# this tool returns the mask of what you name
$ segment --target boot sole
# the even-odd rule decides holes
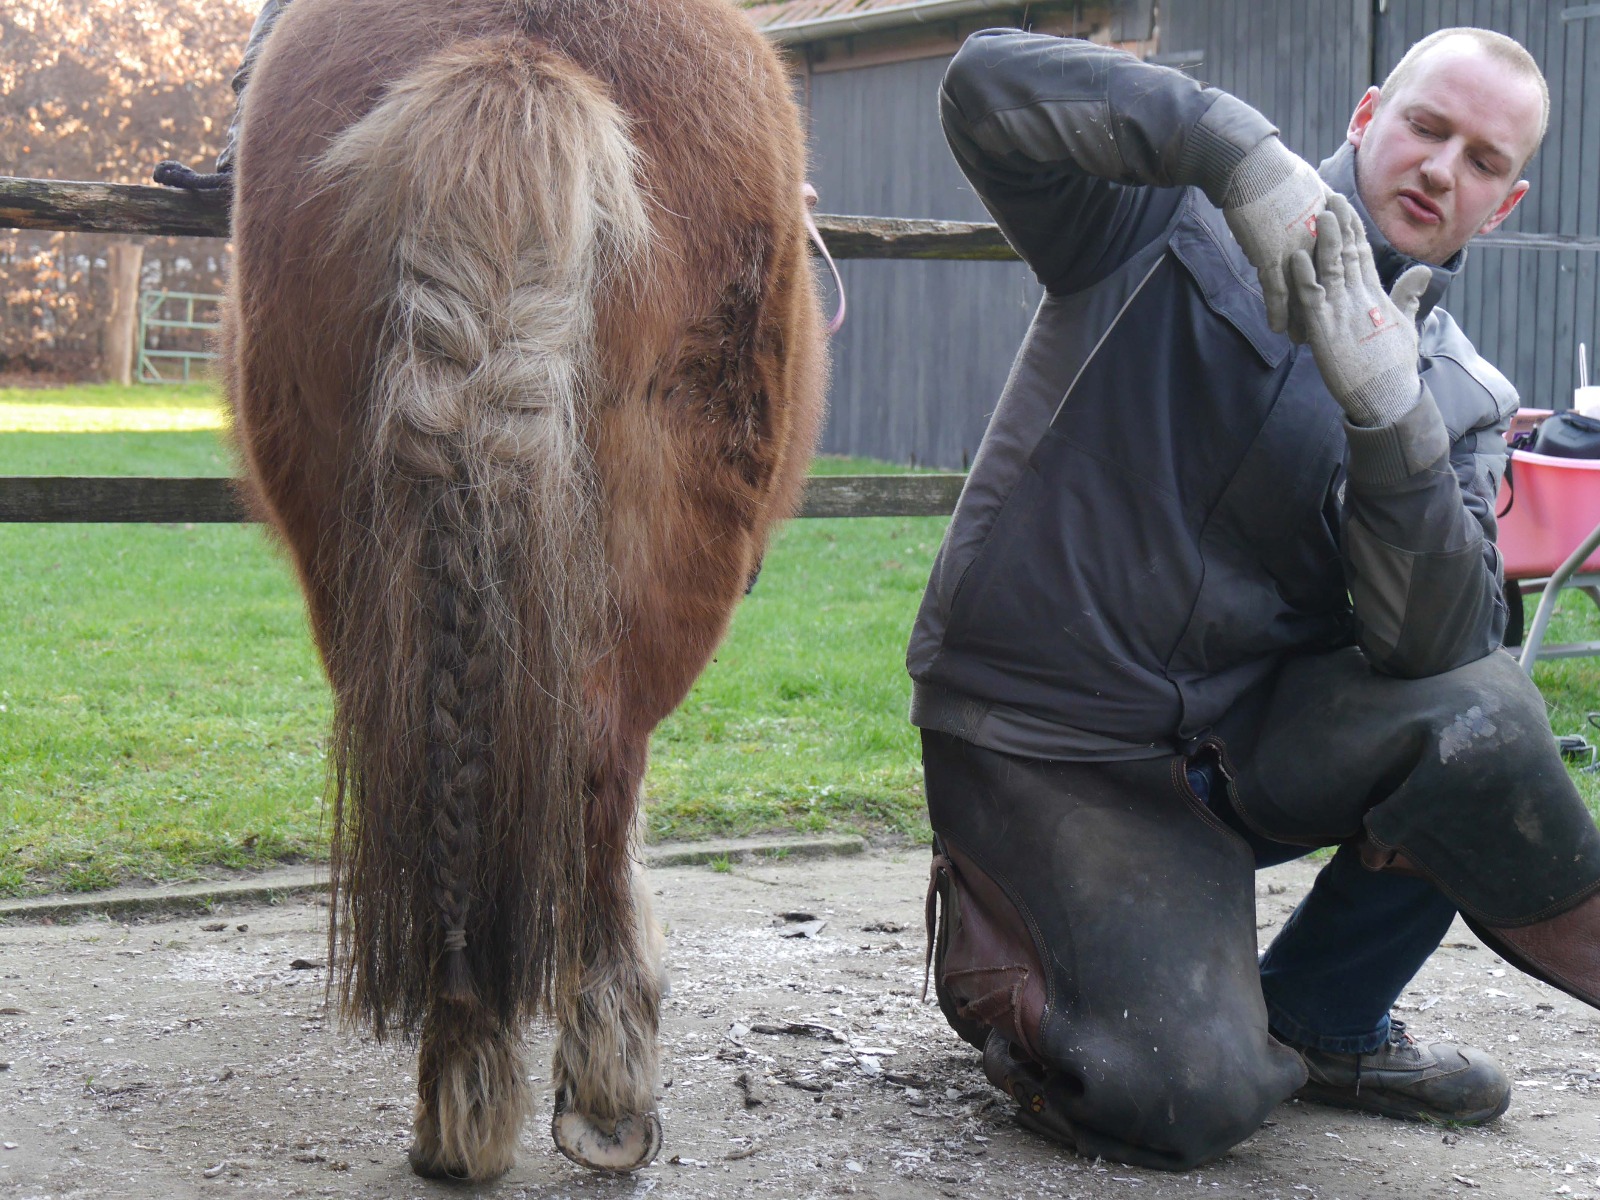
[[[1294,1093],[1293,1098],[1327,1106],[1372,1113],[1393,1119],[1463,1125],[1482,1125],[1503,1115],[1510,1106],[1511,1097],[1508,1093],[1494,1106],[1470,1112],[1449,1112],[1437,1109],[1409,1097],[1385,1092],[1376,1087],[1359,1096],[1345,1089],[1310,1082]]]

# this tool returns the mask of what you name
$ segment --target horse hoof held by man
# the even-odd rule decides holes
[[[1482,1051],[1415,1036],[1388,1011],[1459,913],[1508,962],[1600,1007],[1600,835],[1563,769],[1538,691],[1500,645],[1506,621],[1494,512],[1516,392],[1438,304],[1475,235],[1496,229],[1529,190],[1522,174],[1548,123],[1549,93],[1532,57],[1499,33],[1453,28],[1425,38],[1355,107],[1345,144],[1316,170],[1285,148],[1264,116],[1235,98],[1106,47],[1005,29],[974,34],[951,63],[939,95],[945,131],[959,166],[1047,291],[990,424],[937,560],[907,653],[935,848],[927,911],[938,1004],[1028,1127],[1088,1155],[1179,1171],[1223,1154],[1288,1096],[1391,1116],[1471,1124],[1496,1119],[1512,1100],[1506,1074]],[[1257,959],[1252,871],[1329,845],[1338,849],[1285,927]]]

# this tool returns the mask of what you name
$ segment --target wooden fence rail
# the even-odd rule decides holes
[[[162,187],[34,179],[0,176],[0,228],[158,236],[228,236],[227,196],[219,193],[190,193]],[[816,220],[833,256],[842,259],[914,259],[980,261],[1015,261],[1017,257],[993,223],[818,214]],[[1600,251],[1600,239],[1533,233],[1499,233],[1475,238],[1474,247],[1558,251]]]
[[[117,233],[130,235],[227,237],[228,233],[227,197],[221,193],[190,193],[162,187],[0,177],[0,228],[52,231]],[[834,258],[920,259],[1014,261],[1017,257],[995,225],[983,223],[819,214],[816,219]]]
[[[0,523],[237,523],[252,520],[239,498],[234,480],[223,477],[109,477],[24,476],[0,478]],[[951,514],[965,478],[961,473],[814,477],[808,481],[800,516],[807,518],[879,516],[935,516]]]
[[[228,236],[227,197],[217,193],[188,193],[159,187],[0,177],[0,228],[158,236]],[[250,520],[229,478],[103,477],[0,477],[0,523],[78,522],[99,523],[230,523]],[[820,215],[816,219],[834,257],[1002,261],[1016,259],[995,226],[979,223]],[[816,477],[808,482],[801,517],[932,516],[952,513],[964,476],[957,474]]]

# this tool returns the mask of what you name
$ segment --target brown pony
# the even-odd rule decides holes
[[[519,1049],[526,1021],[538,1013],[556,1021],[553,1137],[569,1158],[597,1169],[632,1170],[655,1156],[659,953],[632,846],[649,733],[680,702],[722,635],[776,520],[793,512],[819,421],[826,364],[802,221],[803,135],[781,64],[731,0],[295,0],[271,36],[253,78],[239,152],[233,221],[237,258],[225,320],[223,363],[254,502],[291,551],[336,700],[332,940],[344,1012],[376,1033],[421,1040],[411,1163],[420,1174],[489,1179],[509,1168],[529,1098]]]

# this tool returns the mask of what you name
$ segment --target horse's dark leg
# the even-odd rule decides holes
[[[587,847],[586,908],[581,976],[574,994],[559,1001],[552,1081],[556,1092],[551,1134],[562,1153],[581,1165],[599,1170],[630,1171],[649,1164],[659,1150],[662,1129],[654,1105],[659,1068],[658,1031],[662,988],[661,937],[652,914],[644,873],[637,861],[635,818],[646,753],[646,735],[631,737],[602,738],[596,749],[586,821]]]

